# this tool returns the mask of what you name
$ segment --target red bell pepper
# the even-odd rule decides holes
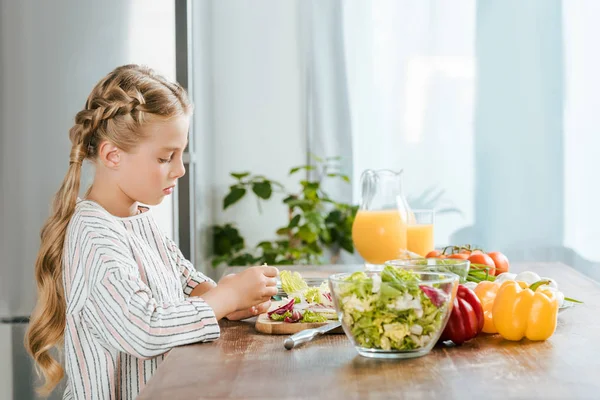
[[[480,300],[472,290],[463,285],[459,285],[449,320],[441,336],[440,341],[445,341],[450,340],[459,346],[466,341],[471,339],[483,330],[484,322],[484,315],[482,306]]]

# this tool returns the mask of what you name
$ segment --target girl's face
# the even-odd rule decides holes
[[[132,200],[149,205],[158,205],[164,197],[172,193],[178,179],[185,174],[185,168],[183,164],[183,153],[188,141],[189,116],[181,116],[170,120],[152,122],[143,127],[142,132],[146,138],[130,153],[122,153],[119,171],[118,184],[121,190]]]

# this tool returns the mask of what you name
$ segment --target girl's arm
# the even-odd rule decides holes
[[[174,260],[179,270],[182,287],[185,296],[192,296],[199,297],[199,293],[204,293],[210,288],[215,286],[215,282],[211,279],[197,270],[191,263],[190,261],[185,258],[178,247],[167,235],[164,236],[167,246],[167,248],[171,256]],[[195,292],[194,289],[200,285],[204,285]]]
[[[167,246],[179,269],[184,295],[191,297],[201,297],[216,286],[214,281],[198,271],[194,267],[183,255],[178,247],[169,237],[165,235]],[[257,306],[246,309],[236,311],[225,316],[228,320],[242,320],[268,311],[272,302],[268,301]]]
[[[236,311],[232,313],[225,316],[229,320],[240,320],[252,317],[262,313],[267,312],[271,304],[270,300],[253,307],[247,309]],[[190,297],[201,297],[210,290],[217,286],[211,282],[203,282],[195,287],[190,294]],[[229,276],[227,276],[222,279],[228,279]]]
[[[205,293],[217,286],[214,282],[210,281],[206,281],[196,285],[189,295],[189,297],[200,297]]]
[[[199,297],[191,297],[182,301],[166,302],[157,302],[150,289],[140,278],[137,264],[128,255],[128,250],[123,243],[111,240],[90,238],[91,243],[89,259],[96,261],[91,268],[87,299],[79,315],[99,341],[111,347],[143,359],[152,357],[162,354],[176,346],[198,342],[215,340],[221,335],[217,319],[232,312],[236,309],[235,299],[224,290],[211,296],[205,300]],[[97,244],[93,244],[94,239],[103,241]]]

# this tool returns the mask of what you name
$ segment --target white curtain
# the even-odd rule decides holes
[[[577,258],[581,257],[588,260],[600,261],[600,209],[599,205],[600,187],[596,184],[600,170],[600,159],[597,154],[600,149],[600,137],[598,130],[600,123],[600,100],[597,95],[600,91],[600,56],[597,50],[597,38],[600,33],[600,2],[590,1],[566,1],[562,3],[562,12],[565,78],[564,130],[563,149],[564,154],[565,238],[565,245],[575,251]],[[587,263],[583,263],[590,271],[594,266]]]
[[[300,11],[300,44],[303,75],[307,146],[308,151],[319,157],[341,157],[340,168],[352,179],[353,149],[349,103],[342,5],[342,0],[305,0],[299,3]],[[332,198],[342,201],[350,201],[352,194],[352,186],[340,181],[326,181],[323,187]]]
[[[599,278],[600,209],[595,206],[600,190],[593,184],[600,162],[594,156],[600,141],[595,131],[597,119],[600,57],[595,54],[594,41],[600,3],[553,0],[516,1],[368,0],[342,2],[342,8],[329,9],[342,14],[344,34],[337,47],[345,50],[344,56],[320,50],[332,48],[328,41],[336,37],[337,26],[313,15],[313,50],[307,73],[317,76],[334,71],[347,80],[351,129],[339,131],[315,130],[309,148],[347,148],[350,140],[353,175],[353,201],[360,201],[358,176],[366,168],[387,168],[405,171],[405,192],[413,208],[436,208],[436,245],[472,243],[503,251],[515,260],[563,261]],[[328,111],[337,107],[330,105],[311,115],[318,121],[341,116]],[[325,85],[310,86],[312,95],[318,99],[333,91]],[[336,1],[310,6],[326,8]],[[329,98],[346,103],[346,96]],[[336,93],[344,92],[336,85]]]

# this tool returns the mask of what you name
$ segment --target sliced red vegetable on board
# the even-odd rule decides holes
[[[295,310],[294,310],[291,317],[286,317],[284,320],[284,322],[290,323],[294,323],[299,321],[302,317],[302,315],[299,311]]]
[[[283,315],[284,314],[288,311],[293,312],[293,308],[295,301],[294,297],[289,302],[276,309],[271,311],[267,313],[269,318],[273,314]]]

